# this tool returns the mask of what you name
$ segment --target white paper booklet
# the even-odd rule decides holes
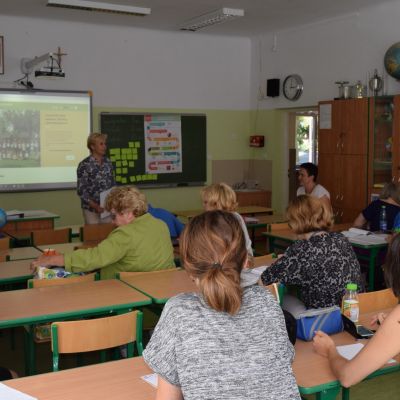
[[[348,360],[350,360],[356,356],[361,350],[364,346],[364,344],[360,343],[355,343],[355,344],[336,346],[337,351],[340,355]],[[396,361],[397,360],[391,359],[386,363],[395,363]]]
[[[351,228],[347,231],[343,231],[342,234],[348,238],[351,243],[366,245],[383,244],[387,243],[388,234],[374,233],[368,231],[356,228]]]
[[[0,383],[0,399],[15,400],[36,400],[38,399],[31,396],[12,388],[2,383]]]
[[[143,380],[151,385],[156,388],[158,387],[158,375],[155,373],[151,374],[149,374],[147,375],[141,376],[141,380],[142,378]]]

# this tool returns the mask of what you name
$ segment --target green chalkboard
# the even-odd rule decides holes
[[[108,113],[100,113],[100,130],[107,135],[108,156],[113,164],[117,184],[131,184],[139,186],[157,187],[168,186],[187,186],[204,185],[207,179],[206,174],[206,116],[197,114],[166,114]]]

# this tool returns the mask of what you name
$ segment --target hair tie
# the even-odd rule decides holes
[[[211,265],[215,268],[222,268],[222,265],[220,263],[216,262],[215,262]]]

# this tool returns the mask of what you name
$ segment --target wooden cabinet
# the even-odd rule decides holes
[[[370,99],[369,128],[370,133],[369,144],[369,169],[370,173],[368,178],[369,196],[373,193],[379,193],[386,182],[400,182],[400,96],[383,96]]]
[[[360,99],[337,100],[321,102],[318,106],[324,105],[330,117],[330,125],[320,126],[318,137],[318,161],[319,173],[318,180],[330,193],[336,222],[352,222],[363,208],[367,205],[367,178],[368,144],[368,98]]]
[[[239,190],[235,191],[237,199],[239,206],[252,206],[271,207],[271,192],[264,190]]]

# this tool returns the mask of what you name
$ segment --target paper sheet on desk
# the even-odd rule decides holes
[[[158,375],[155,373],[151,374],[150,374],[142,376],[141,379],[143,379],[143,380],[151,385],[156,388],[158,387]]]
[[[106,198],[112,189],[112,188],[109,189],[100,193],[100,205],[103,209],[105,205]],[[106,210],[100,214],[100,218],[103,219],[109,216],[110,214],[111,213]]]
[[[364,344],[362,343],[355,343],[355,344],[336,346],[337,351],[340,355],[348,360],[350,360],[356,356],[361,350],[364,346]],[[393,363],[397,361],[393,359],[389,359],[387,363]]]
[[[38,399],[12,388],[2,383],[0,383],[0,399],[15,400],[38,400]]]
[[[351,243],[361,244],[364,245],[383,244],[387,243],[388,234],[372,233],[368,231],[364,231],[356,228],[350,228],[350,230],[341,232],[342,234],[348,238]],[[358,230],[364,233],[357,233]]]

